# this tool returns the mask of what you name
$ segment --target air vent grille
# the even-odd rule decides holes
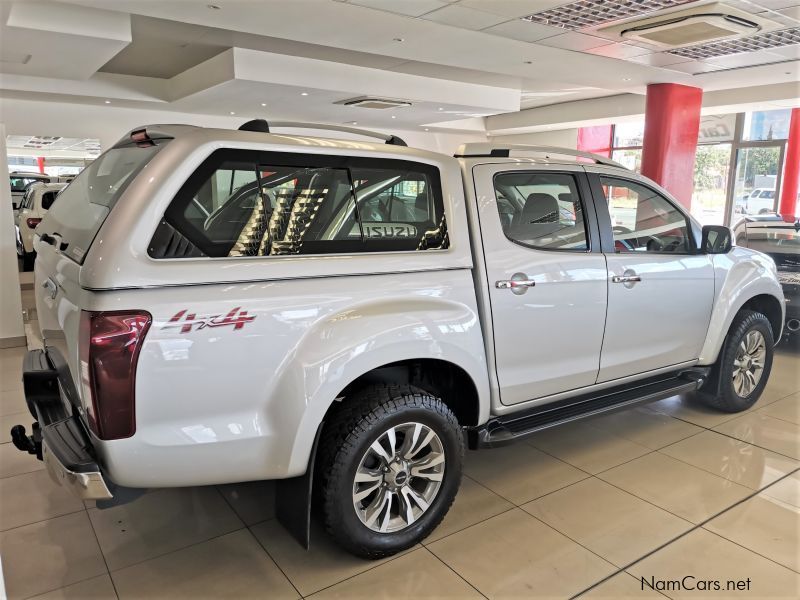
[[[523,17],[521,19],[534,23],[571,30],[586,28],[621,19],[633,17],[682,5],[697,0],[581,0]]]
[[[667,52],[677,56],[699,60],[780,47],[796,44],[800,44],[800,26],[786,29],[754,35],[749,37],[726,41],[722,41],[672,50]]]

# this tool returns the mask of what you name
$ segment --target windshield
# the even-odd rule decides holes
[[[77,262],[82,263],[86,253],[100,228],[119,198],[138,173],[142,170],[158,151],[165,146],[168,140],[158,140],[154,144],[143,146],[132,145],[113,148],[103,154],[82,171],[60,194],[40,226],[41,232],[60,235],[63,242],[68,244],[65,254]]]

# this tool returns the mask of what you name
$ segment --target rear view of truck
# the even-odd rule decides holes
[[[100,440],[126,438],[134,432],[134,378],[140,347],[152,319],[146,311],[93,311],[94,294],[81,286],[83,263],[91,246],[106,243],[97,236],[104,222],[127,187],[169,140],[131,136],[98,158],[63,192],[36,230],[35,290],[37,311],[45,349],[29,352],[25,359],[23,378],[28,406],[36,422],[30,433],[20,424],[12,432],[14,445],[44,459],[50,473],[85,499],[111,498],[110,483],[102,476],[89,436],[89,431]]]

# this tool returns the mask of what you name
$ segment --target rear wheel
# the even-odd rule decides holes
[[[771,371],[774,349],[774,343],[772,329],[769,321],[765,315],[754,311],[742,310],[737,315],[732,325],[719,359],[718,365],[720,376],[718,395],[704,397],[712,407],[727,412],[739,412],[750,408],[760,397],[766,385]]]
[[[461,429],[454,415],[441,400],[416,387],[405,385],[372,385],[347,398],[326,425],[321,447],[322,473],[322,497],[326,528],[338,543],[352,553],[362,557],[374,559],[385,557],[410,547],[422,540],[439,524],[449,509],[460,484],[464,447]]]

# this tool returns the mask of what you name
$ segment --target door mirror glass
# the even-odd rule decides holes
[[[707,225],[702,228],[702,238],[701,247],[703,252],[707,254],[724,254],[730,251],[733,246],[733,236],[729,227],[718,225]]]

